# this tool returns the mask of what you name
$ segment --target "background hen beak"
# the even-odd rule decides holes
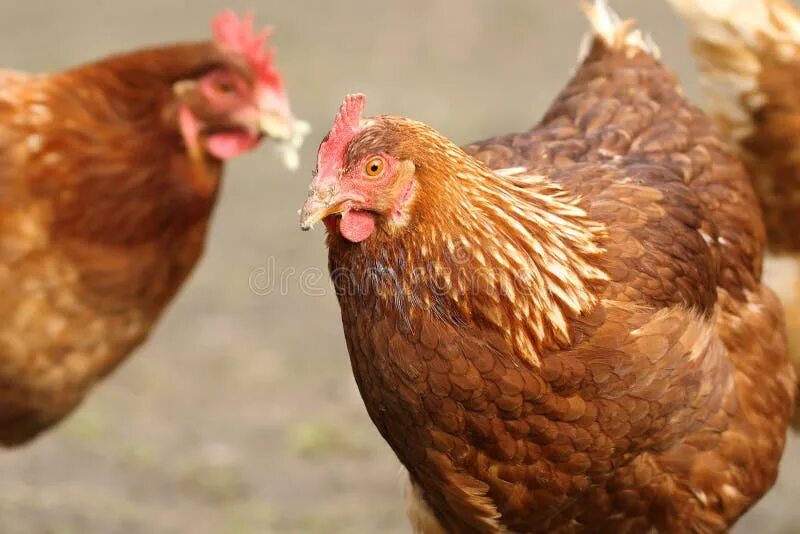
[[[297,119],[289,113],[283,113],[273,110],[269,110],[261,112],[259,123],[260,132],[277,142],[276,146],[288,170],[295,171],[299,166],[299,150],[302,146],[304,140],[310,131],[310,127],[307,122]]]
[[[295,127],[294,128],[295,119],[290,115],[284,114],[274,110],[266,110],[261,112],[259,119],[259,128],[262,133],[271,138],[278,141],[286,141],[293,138]]]

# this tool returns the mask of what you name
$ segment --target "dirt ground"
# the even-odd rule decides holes
[[[586,24],[571,0],[407,0],[403,2],[262,0],[252,3],[261,22],[275,25],[274,41],[296,111],[315,127],[297,175],[286,172],[268,147],[230,164],[206,258],[149,341],[63,425],[25,449],[0,454],[0,534],[225,533],[408,533],[401,504],[397,461],[369,422],[353,382],[334,299],[326,283],[323,233],[303,234],[298,230],[296,212],[304,198],[318,140],[324,135],[343,95],[358,90],[370,96],[369,111],[402,114],[430,123],[460,143],[525,127],[535,122],[569,75]],[[0,65],[31,71],[55,70],[113,52],[161,42],[205,38],[210,18],[222,7],[247,8],[248,2],[145,0],[100,3],[92,0],[0,0]],[[800,507],[795,505],[800,487],[800,442],[793,440],[787,452],[782,475],[774,491],[743,520],[737,532],[800,533]],[[699,97],[683,26],[659,0],[615,0],[614,4],[624,15],[635,15],[661,46],[666,61],[679,72],[691,97]],[[284,284],[269,285],[266,273],[282,273]]]

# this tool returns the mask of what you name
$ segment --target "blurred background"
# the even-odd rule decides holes
[[[103,3],[92,0],[0,0],[0,66],[29,71],[54,71],[115,52],[158,43],[207,38],[211,18],[224,7],[255,8],[259,22],[275,26],[273,42],[297,114],[310,121],[314,130],[297,175],[286,172],[268,146],[229,165],[206,256],[147,344],[98,389],[66,423],[25,449],[0,453],[0,534],[224,533],[317,532],[334,533],[406,533],[397,462],[368,419],[352,378],[335,299],[327,282],[322,231],[306,235],[298,230],[296,211],[304,200],[318,142],[328,129],[344,93],[362,91],[369,96],[368,113],[404,114],[432,125],[460,143],[531,126],[541,115],[569,77],[586,23],[573,1],[537,0],[278,1],[148,0]],[[701,102],[686,28],[661,1],[613,0],[613,6],[625,16],[635,16],[661,47],[665,61],[678,72],[691,99]],[[741,522],[737,532],[800,533],[800,442],[790,442],[777,488]]]

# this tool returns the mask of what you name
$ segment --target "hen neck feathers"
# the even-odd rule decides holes
[[[146,68],[125,70],[135,59],[146,60],[153,51],[109,60],[56,75],[37,78],[28,90],[22,108],[40,110],[28,116],[40,118],[22,126],[29,139],[36,138],[25,162],[29,185],[35,197],[51,199],[54,204],[53,231],[97,244],[126,246],[157,239],[166,234],[183,232],[200,220],[208,217],[216,196],[221,164],[211,160],[190,161],[174,120],[175,111],[169,76],[159,79],[141,73],[160,73],[165,68],[154,64]],[[199,182],[209,182],[211,187],[195,187]]]
[[[364,294],[375,296],[386,313],[395,313],[409,325],[411,316],[420,313],[461,327],[474,326],[495,330],[509,341],[524,358],[537,365],[541,351],[570,343],[570,319],[591,310],[597,302],[598,288],[607,278],[600,265],[604,227],[590,220],[578,203],[545,177],[532,175],[500,176],[436,133],[422,130],[417,139],[429,145],[423,153],[432,155],[425,161],[415,162],[420,190],[407,225],[398,229],[388,228],[361,245],[348,244],[336,237],[331,238],[331,268],[335,284],[346,305],[359,306],[353,295]]]

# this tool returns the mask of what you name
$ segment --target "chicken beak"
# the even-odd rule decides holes
[[[303,231],[311,230],[315,224],[332,215],[343,213],[347,199],[339,195],[337,189],[336,185],[327,185],[320,184],[320,186],[313,185],[306,202],[300,212],[300,226]]]
[[[274,110],[265,110],[260,113],[258,126],[261,132],[272,139],[279,141],[286,141],[291,140],[294,136],[294,119],[291,115],[282,113]]]
[[[305,138],[311,130],[307,122],[294,118],[291,114],[277,112],[272,109],[261,113],[259,121],[259,129],[263,134],[277,142],[277,149],[288,169],[294,172],[299,166],[299,152]]]

